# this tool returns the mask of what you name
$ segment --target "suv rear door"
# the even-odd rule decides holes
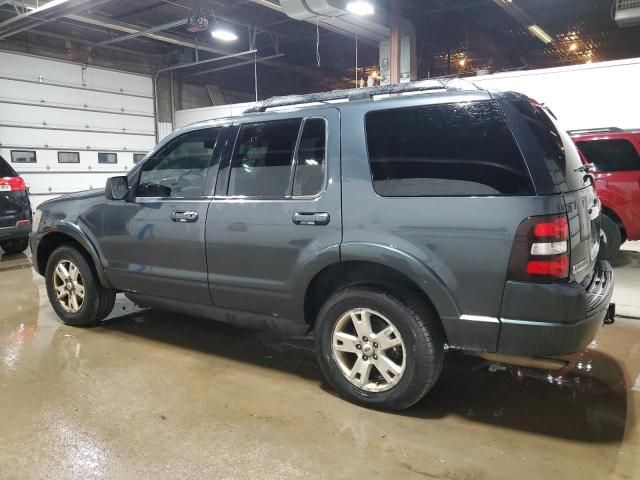
[[[311,111],[259,115],[259,120],[249,119],[236,125],[238,131],[236,140],[230,144],[219,173],[215,196],[207,215],[206,236],[209,279],[214,305],[229,309],[267,314],[298,320],[302,319],[304,295],[304,280],[324,266],[339,261],[339,248],[342,236],[340,180],[339,112],[332,108],[318,108]]]
[[[28,196],[23,187],[19,190],[12,189],[8,184],[0,186],[0,228],[9,227],[14,227],[17,221],[30,219],[30,209]],[[8,162],[7,162],[0,156],[0,178],[14,178],[19,176]]]
[[[598,218],[600,211],[591,177],[582,169],[583,165],[575,145],[567,133],[557,125],[556,120],[551,111],[534,101],[522,95],[504,94],[511,97],[512,103],[519,114],[512,124],[520,133],[517,137],[533,176],[538,194],[562,193],[566,207],[570,232],[570,271],[571,279],[579,283],[589,279],[594,269],[599,248],[600,230]]]

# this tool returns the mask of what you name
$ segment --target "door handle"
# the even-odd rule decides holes
[[[175,222],[185,223],[188,222],[196,222],[198,218],[198,213],[194,211],[173,211],[171,214],[171,220]]]
[[[325,225],[329,224],[330,220],[330,215],[325,212],[314,212],[310,213],[302,212],[297,212],[293,214],[293,223],[299,225]]]

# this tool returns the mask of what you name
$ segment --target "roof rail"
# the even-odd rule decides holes
[[[363,88],[356,88],[308,94],[273,97],[261,102],[245,111],[245,113],[252,113],[263,112],[270,108],[290,106],[299,104],[318,103],[346,99],[350,101],[359,100],[369,100],[374,96],[436,90],[448,90],[461,89],[459,82],[454,81],[457,79],[445,80],[431,79],[406,83],[385,85],[377,87]],[[471,85],[476,89],[480,89],[471,82],[465,82],[465,84]],[[448,86],[449,82],[454,85]]]
[[[601,128],[582,129],[574,130],[570,130],[567,132],[571,135],[588,134],[607,133],[620,132],[626,131],[618,127],[603,127]]]

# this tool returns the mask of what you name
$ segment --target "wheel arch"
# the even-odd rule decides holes
[[[457,308],[452,299],[443,300],[443,292],[423,288],[408,275],[386,264],[367,260],[345,260],[327,266],[317,273],[308,284],[304,296],[304,314],[305,320],[310,326],[314,324],[317,315],[323,303],[335,292],[341,289],[357,285],[378,287],[395,295],[402,300],[407,301],[415,299],[419,299],[438,316],[442,327],[445,328],[442,322],[445,317],[458,317]]]
[[[46,266],[50,256],[59,246],[68,245],[72,246],[85,256],[89,264],[93,269],[100,283],[103,287],[111,289],[113,288],[105,275],[99,255],[92,243],[82,232],[78,227],[66,224],[58,224],[55,229],[43,236],[39,241],[37,247],[37,251],[33,252],[35,256],[35,265],[37,270],[41,275],[45,274]]]

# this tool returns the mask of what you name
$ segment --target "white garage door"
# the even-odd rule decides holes
[[[20,54],[0,52],[0,63],[3,67],[0,76],[0,153],[24,178],[29,185],[34,208],[43,201],[65,193],[95,188],[103,188],[107,177],[124,174],[155,145],[153,88],[151,77]]]

